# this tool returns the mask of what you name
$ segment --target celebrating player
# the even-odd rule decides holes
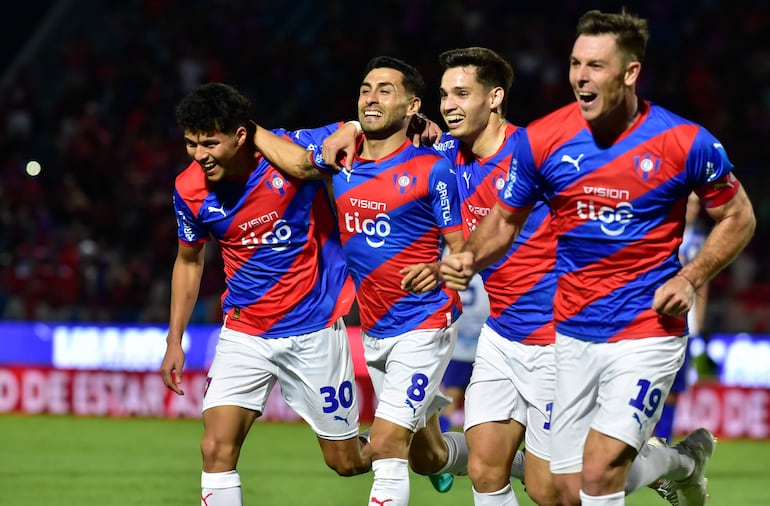
[[[175,179],[174,204],[178,225],[179,248],[172,275],[171,312],[166,351],[161,368],[163,383],[181,396],[185,355],[182,346],[182,337],[196,301],[204,264],[205,243],[213,236],[221,248],[227,285],[222,300],[224,322],[210,369],[203,404],[202,471],[202,501],[208,506],[242,505],[241,479],[236,468],[241,446],[255,419],[260,416],[276,380],[280,380],[283,399],[314,428],[326,463],[340,475],[355,475],[371,469],[367,446],[362,453],[358,435],[358,408],[354,375],[346,329],[342,319],[353,303],[354,289],[343,258],[339,235],[323,182],[304,182],[281,175],[255,148],[251,103],[231,86],[212,82],[193,91],[178,104],[176,114],[192,163]]]
[[[648,35],[646,21],[626,13],[612,14],[590,11],[580,19],[570,61],[570,81],[577,101],[529,125],[516,146],[504,195],[473,233],[462,253],[445,258],[440,269],[448,285],[462,290],[472,274],[495,261],[521,231],[531,208],[544,190],[548,197],[558,242],[556,268],[558,283],[554,305],[556,332],[556,390],[551,427],[551,469],[563,504],[604,505],[624,503],[624,486],[633,458],[649,439],[684,353],[686,318],[695,291],[736,257],[753,235],[755,220],[749,199],[735,176],[723,147],[707,130],[635,95]],[[700,428],[673,449],[662,448],[667,460],[649,463],[644,481],[649,484],[664,471],[672,482],[679,504],[703,504],[706,494],[704,471],[715,444],[712,434]],[[676,254],[681,240],[687,196],[694,189],[716,223],[698,256],[682,269]]]
[[[419,474],[430,475],[438,491],[448,490],[455,467],[465,469],[464,438],[460,433],[439,433],[438,410],[449,402],[438,390],[456,341],[454,322],[461,313],[458,293],[438,287],[438,264],[443,241],[455,252],[463,242],[456,181],[450,163],[429,148],[413,146],[406,134],[413,116],[419,111],[424,83],[418,71],[403,62],[389,57],[376,57],[368,63],[358,96],[358,116],[364,137],[353,156],[351,167],[331,176],[345,257],[357,288],[366,361],[378,401],[370,436],[374,481],[369,500],[396,506],[409,504],[409,464]],[[319,168],[303,166],[302,159],[289,160],[281,155],[287,148],[272,150],[271,145],[280,139],[257,129],[257,145],[278,165],[301,177],[319,177]],[[295,142],[309,144],[301,138],[314,132],[302,130]],[[314,161],[328,170],[318,152]],[[311,142],[319,146],[328,132]]]

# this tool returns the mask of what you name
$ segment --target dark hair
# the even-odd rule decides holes
[[[576,32],[576,36],[585,35],[617,34],[617,45],[623,53],[629,57],[629,61],[643,61],[645,54],[649,33],[647,20],[631,14],[622,9],[621,13],[606,13],[596,10],[587,11],[578,21]]]
[[[217,131],[232,134],[243,125],[252,136],[256,128],[253,122],[253,103],[232,86],[221,83],[214,82],[202,85],[183,98],[176,107],[175,112],[177,123],[186,131],[197,133],[212,133]]]
[[[425,89],[425,84],[423,78],[417,69],[399,59],[387,56],[378,56],[371,59],[367,64],[364,73],[364,77],[374,69],[381,68],[389,68],[399,71],[403,76],[403,83],[404,87],[408,92],[412,93],[417,97],[422,97]]]
[[[508,94],[513,82],[514,76],[513,70],[510,64],[496,52],[490,49],[482,47],[469,47],[445,51],[439,55],[439,61],[442,71],[457,67],[472,66],[476,67],[476,78],[478,82],[489,88],[502,87],[505,93],[503,101],[501,105],[502,113],[506,114]]]

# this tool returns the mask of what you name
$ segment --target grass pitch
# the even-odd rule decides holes
[[[0,415],[0,504],[34,506],[132,505],[187,506],[200,504],[200,457],[198,445],[203,428],[199,420],[122,419]],[[304,424],[258,423],[252,429],[243,450],[239,469],[243,482],[244,504],[249,505],[314,506],[361,506],[366,505],[372,477],[371,473],[351,478],[342,478],[326,467],[312,431]],[[734,441],[720,441],[708,468],[710,495],[709,506],[770,506],[769,478],[770,441]],[[450,493],[437,494],[424,476],[411,475],[411,505],[473,505],[469,478],[459,477]],[[626,499],[629,506],[665,504],[653,491],[645,489],[636,492]],[[533,505],[517,482],[514,487],[521,506]]]

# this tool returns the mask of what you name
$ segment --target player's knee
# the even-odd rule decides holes
[[[409,442],[397,437],[390,437],[377,434],[372,434],[370,438],[369,445],[372,460],[376,460],[388,458],[404,458],[408,453]]]
[[[475,489],[480,492],[491,492],[500,490],[510,483],[510,469],[499,466],[493,466],[479,459],[470,458],[468,462],[468,474]]]
[[[224,468],[229,469],[234,469],[238,459],[240,448],[238,445],[232,442],[227,442],[204,436],[201,442],[200,447],[205,469],[211,470],[215,470]]]

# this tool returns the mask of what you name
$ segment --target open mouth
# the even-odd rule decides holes
[[[450,114],[450,115],[445,116],[445,121],[450,128],[457,125],[463,121],[464,117],[463,115],[454,114]]]
[[[372,118],[374,119],[382,117],[383,115],[381,111],[373,110],[365,110],[363,114],[364,118]]]
[[[586,104],[586,105],[591,103],[596,99],[598,95],[596,93],[584,92],[578,92],[578,98],[581,103]]]

